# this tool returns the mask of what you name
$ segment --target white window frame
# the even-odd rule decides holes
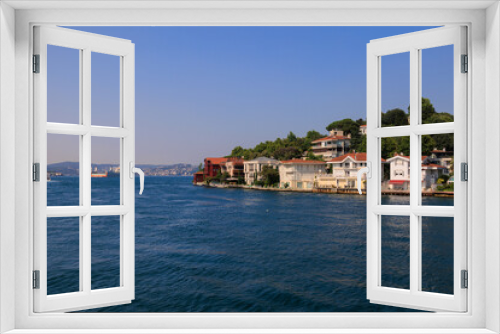
[[[134,44],[126,40],[57,27],[35,26],[34,31],[34,54],[39,55],[39,72],[33,76],[34,88],[34,148],[34,162],[39,164],[39,181],[33,184],[34,200],[34,255],[33,259],[34,267],[39,273],[39,288],[34,290],[34,312],[69,311],[129,303],[135,298],[135,283],[135,198],[133,173],[135,154]],[[47,122],[47,67],[48,44],[78,50],[80,70],[80,119],[78,124]],[[51,217],[73,217],[79,219],[79,291],[52,295],[47,295],[47,220]],[[80,154],[79,169],[80,195],[79,205],[69,206],[47,206],[47,153],[47,134],[58,134],[78,136]],[[100,216],[118,216],[120,223],[119,233],[120,253],[119,257],[120,277],[120,286],[102,289],[92,289],[91,284],[91,234],[92,218]],[[93,52],[111,55],[119,58],[120,70],[119,74],[120,94],[119,127],[99,126],[93,125],[91,119],[91,70],[92,56]],[[92,138],[115,138],[119,141],[120,181],[120,198],[119,205],[92,205],[91,188]]]
[[[39,332],[38,329],[64,329],[65,334],[85,327],[89,333],[103,332],[107,329],[128,329],[129,333],[143,332],[147,329],[169,329],[190,328],[197,332],[249,332],[315,332],[363,332],[414,332],[410,328],[419,328],[421,332],[446,332],[487,333],[500,331],[500,267],[499,258],[500,230],[497,223],[500,219],[500,183],[498,179],[489,180],[488,197],[485,188],[485,173],[495,173],[500,162],[500,138],[498,132],[500,101],[497,93],[500,89],[500,15],[497,2],[447,1],[391,3],[380,1],[370,2],[369,6],[362,2],[284,2],[223,4],[215,2],[187,5],[179,10],[174,2],[154,5],[171,8],[147,9],[152,3],[134,4],[144,10],[124,9],[130,2],[83,2],[76,5],[87,9],[57,8],[71,6],[66,3],[6,1],[0,8],[0,67],[2,71],[0,91],[0,179],[3,183],[0,192],[0,206],[1,210],[0,287],[1,298],[0,309],[1,331],[16,329],[16,333]],[[409,314],[336,313],[316,314],[298,313],[284,314],[34,314],[32,304],[30,247],[33,218],[30,173],[32,150],[32,113],[30,60],[32,40],[31,32],[33,24],[84,25],[340,25],[401,25],[402,21],[405,25],[421,25],[466,24],[469,28],[469,88],[468,142],[470,154],[469,221],[469,254],[470,286],[468,290],[469,311],[465,313]],[[118,7],[113,10],[101,10],[105,6]],[[14,11],[9,5],[26,8]],[[15,188],[15,200],[8,199]],[[5,189],[4,184],[10,185],[12,189]],[[15,183],[11,180],[15,170]],[[16,131],[8,131],[9,125]]]
[[[456,26],[442,27],[380,39],[372,40],[367,47],[367,159],[372,162],[372,177],[368,179],[368,189],[373,190],[367,193],[367,296],[371,302],[394,306],[411,305],[416,309],[429,310],[441,310],[464,312],[467,308],[467,290],[461,287],[461,270],[467,270],[467,229],[467,182],[458,180],[455,185],[454,206],[430,206],[422,205],[422,178],[421,165],[422,150],[421,135],[454,133],[454,155],[458,178],[461,163],[467,163],[467,133],[466,126],[467,104],[467,77],[470,73],[462,73],[462,55],[467,54],[466,26]],[[453,45],[453,55],[450,59],[453,63],[454,109],[454,122],[431,124],[423,124],[421,115],[422,73],[422,59],[424,49]],[[434,293],[422,291],[422,239],[421,230],[422,218],[427,217],[452,217],[454,222],[453,235],[454,246],[453,257],[453,294]],[[408,53],[409,57],[410,107],[412,111],[410,125],[405,126],[383,127],[381,121],[383,56]],[[382,205],[381,196],[382,173],[380,164],[374,162],[381,160],[382,138],[395,137],[408,136],[411,142],[409,164],[417,168],[410,168],[410,196],[408,205]],[[382,285],[382,220],[389,215],[409,217],[409,289],[392,288]]]

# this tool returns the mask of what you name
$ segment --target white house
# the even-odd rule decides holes
[[[320,187],[349,188],[357,188],[357,176],[360,169],[367,166],[367,153],[349,153],[333,159],[327,162],[327,164],[331,164],[332,168],[332,174],[322,175],[318,177]],[[361,186],[362,189],[366,189],[366,175],[362,176],[363,183]],[[381,162],[386,162],[383,158]]]
[[[388,158],[386,162],[390,164],[390,171],[389,180],[386,180],[384,187],[393,190],[409,190],[410,186],[410,157],[396,154],[393,158]],[[437,185],[437,181],[441,175],[449,175],[449,170],[447,167],[434,163],[431,157],[426,156],[422,156],[422,163],[421,168],[422,172],[421,176],[422,184],[422,189],[434,189]]]
[[[336,188],[357,188],[357,176],[358,170],[366,166],[366,153],[350,153],[335,158],[327,162],[327,164],[331,164],[332,168],[333,186]],[[366,184],[367,183],[363,182],[362,189],[366,189]],[[363,175],[363,180],[366,180],[366,175]]]
[[[366,135],[367,133],[367,125],[361,125],[359,129],[359,133],[362,135]]]
[[[330,131],[330,135],[326,137],[320,138],[316,140],[312,141],[312,147],[311,149],[314,155],[319,156],[326,160],[341,156],[348,152],[350,148],[351,135],[344,136],[343,131],[335,129]]]
[[[315,174],[319,174],[321,172],[325,172],[326,163],[321,161],[312,161],[297,159],[291,159],[293,160],[282,161],[279,166],[280,182],[280,188],[303,189],[312,189],[314,184]]]
[[[451,171],[452,171],[453,167],[453,151],[449,151],[444,148],[441,150],[434,148],[434,149],[431,153],[430,157],[432,160],[434,162],[445,167]]]
[[[245,181],[247,185],[250,185],[257,180],[261,180],[261,176],[260,173],[264,166],[269,166],[276,169],[279,167],[280,161],[276,159],[272,158],[264,157],[259,157],[248,161],[244,161],[244,167]]]

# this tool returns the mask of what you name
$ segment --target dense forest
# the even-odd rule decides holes
[[[253,148],[243,148],[240,146],[235,147],[229,156],[234,157],[244,157],[247,161],[261,156],[270,157],[280,160],[288,160],[294,158],[301,158],[308,152],[307,159],[316,160],[321,160],[321,158],[314,156],[310,150],[312,141],[327,136],[315,130],[309,130],[305,137],[298,137],[291,131],[286,138],[278,138],[273,141],[269,141],[261,142]],[[362,119],[354,120],[350,119],[336,120],[325,127],[328,132],[334,129],[342,130],[346,136],[351,134],[351,143],[350,150],[358,152],[366,152],[366,136],[360,134],[360,126],[366,124],[366,121]],[[435,148],[441,149],[445,148],[448,151],[453,151],[453,134],[442,134],[440,135],[424,135],[422,138],[422,154],[427,155]],[[409,137],[395,137],[393,138],[383,138],[382,143],[382,157],[387,158],[391,157],[396,153],[401,153],[408,156],[410,147]],[[443,112],[437,112],[429,99],[422,97],[422,118],[423,124],[453,122],[453,115]],[[381,115],[382,127],[409,125],[410,107],[406,113],[403,109],[396,108],[387,111]]]

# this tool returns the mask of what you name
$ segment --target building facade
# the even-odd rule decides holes
[[[359,129],[359,133],[362,135],[366,135],[367,133],[367,125],[361,125]]]
[[[315,180],[315,175],[318,174],[325,173],[326,163],[321,161],[310,161],[298,159],[291,159],[293,160],[281,161],[279,166],[280,182],[280,188],[301,189],[313,189]]]
[[[203,171],[199,171],[195,173],[194,172],[193,179],[193,183],[200,183],[204,181],[204,173]]]
[[[357,188],[357,177],[359,169],[366,167],[367,163],[366,162],[367,157],[366,153],[349,153],[333,159],[326,163],[332,166],[332,182],[331,187],[338,188]],[[361,189],[366,189],[366,174],[364,174],[362,178],[363,181],[361,185]]]
[[[240,178],[244,178],[244,162],[243,158],[235,157],[230,157],[220,163],[221,169],[221,173],[228,173],[230,177],[226,180],[228,181],[236,181]]]
[[[410,190],[410,156],[396,155],[393,157],[386,160],[390,165],[389,179],[384,181],[383,189],[384,188],[391,190]],[[434,158],[427,156],[422,156],[421,174],[422,190],[436,190],[438,179],[443,175],[449,175],[450,171],[447,167],[435,163]]]
[[[248,161],[244,161],[244,167],[245,183],[248,185],[252,185],[256,181],[262,178],[260,174],[264,166],[268,166],[276,169],[279,168],[280,161],[276,159],[264,157],[259,157]]]
[[[204,159],[204,166],[203,175],[205,180],[208,177],[212,177],[216,176],[220,171],[221,173],[221,163],[226,161],[228,159],[223,157],[216,158],[218,157],[210,157]]]
[[[311,150],[315,156],[321,156],[325,160],[329,160],[343,155],[349,152],[350,148],[351,137],[350,134],[344,137],[343,131],[334,129],[335,130],[330,131],[330,135],[316,140],[312,141],[312,146]]]

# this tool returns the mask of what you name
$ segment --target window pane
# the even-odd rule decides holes
[[[50,122],[78,124],[80,121],[80,50],[50,45],[47,45],[47,121]]]
[[[382,158],[382,182],[381,186],[382,192],[382,205],[409,205],[410,191],[410,136],[398,137],[382,138],[382,150],[381,154]]]
[[[426,135],[422,136],[422,193],[422,205],[454,206],[454,200],[454,134],[441,134],[437,135]]]
[[[92,262],[92,289],[98,289],[116,287],[120,287],[120,216],[94,216],[91,218]]]
[[[118,138],[92,137],[92,176],[92,194],[91,205],[120,205],[120,141],[122,141]]]
[[[47,218],[47,295],[74,292],[80,291],[80,276],[79,265],[80,248],[79,250],[80,221],[80,217],[66,217],[62,218]]]
[[[454,116],[454,74],[453,76],[454,61],[453,57],[454,49],[453,45],[439,47],[421,50],[422,64],[422,124],[434,123],[453,122]]]
[[[76,206],[80,205],[80,199],[79,154],[79,136],[69,135],[47,134],[47,176],[40,177],[47,177],[47,206]]]
[[[449,217],[422,217],[421,231],[422,237],[422,291],[450,294],[454,293],[453,283],[454,275],[454,219]]]
[[[410,53],[407,52],[398,54],[382,56],[381,59],[381,109],[382,107],[381,123],[382,127],[395,126],[403,126],[409,124],[409,114],[408,110],[410,103]]]
[[[387,287],[406,289],[410,289],[410,258],[409,254],[410,248],[410,218],[407,216],[381,216],[381,241],[382,261],[381,285]]]
[[[92,69],[91,73],[92,81],[92,87],[91,91],[92,97],[92,101],[91,106],[92,110],[91,119],[92,125],[120,127],[120,57],[116,56],[92,52]]]

